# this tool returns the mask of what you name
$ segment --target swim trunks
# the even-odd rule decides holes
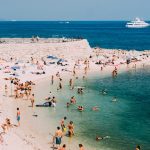
[[[20,121],[20,116],[17,116],[17,121]]]
[[[56,144],[60,145],[61,143],[61,137],[56,137]]]

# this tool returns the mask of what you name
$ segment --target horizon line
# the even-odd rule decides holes
[[[78,21],[85,22],[93,22],[106,21],[129,21],[131,20],[17,20],[13,19],[15,20],[11,19],[13,20],[0,20],[0,22],[17,22],[15,21],[20,22],[26,21],[31,22],[32,21],[32,22],[36,21],[34,22],[38,21],[42,21],[45,22],[43,21],[48,22],[80,22]]]
[[[111,19],[113,20],[109,19],[111,20],[106,19],[105,21],[105,19],[99,20],[24,20],[10,19],[0,19],[0,22],[25,22],[23,21],[30,22],[36,22],[40,21],[43,22],[41,21],[46,22],[93,22],[108,21],[130,21],[132,20],[126,19]],[[141,19],[145,21],[150,21],[150,20],[146,19]]]

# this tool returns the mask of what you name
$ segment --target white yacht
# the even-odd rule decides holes
[[[144,28],[150,26],[150,24],[149,24],[142,20],[139,19],[141,18],[136,18],[135,20],[127,23],[126,26],[128,28]]]

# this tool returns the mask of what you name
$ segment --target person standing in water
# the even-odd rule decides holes
[[[71,88],[72,84],[72,79],[70,79],[69,81],[69,85]]]
[[[55,136],[53,137],[53,141],[55,139],[56,140],[56,144],[57,148],[59,148],[61,144],[61,138],[62,140],[63,133],[60,128],[61,127],[57,127],[57,131],[55,132]]]
[[[61,90],[62,88],[62,78],[59,78],[59,84],[57,90]]]
[[[65,125],[65,121],[67,118],[68,117],[64,117],[61,121],[60,123],[61,125],[62,130],[64,133],[66,129]]]
[[[18,126],[20,126],[20,111],[18,107],[17,109],[17,116]]]
[[[68,124],[68,136],[71,137],[74,135],[74,128],[73,121],[69,121],[71,122]]]
[[[73,89],[74,85],[73,87],[73,79],[70,79],[69,82],[70,89]]]
[[[57,88],[61,90],[62,88],[62,84],[63,83],[59,82],[59,88]]]

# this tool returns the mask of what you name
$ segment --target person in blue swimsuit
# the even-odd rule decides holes
[[[18,126],[20,126],[20,111],[18,107],[17,109],[17,116]]]

